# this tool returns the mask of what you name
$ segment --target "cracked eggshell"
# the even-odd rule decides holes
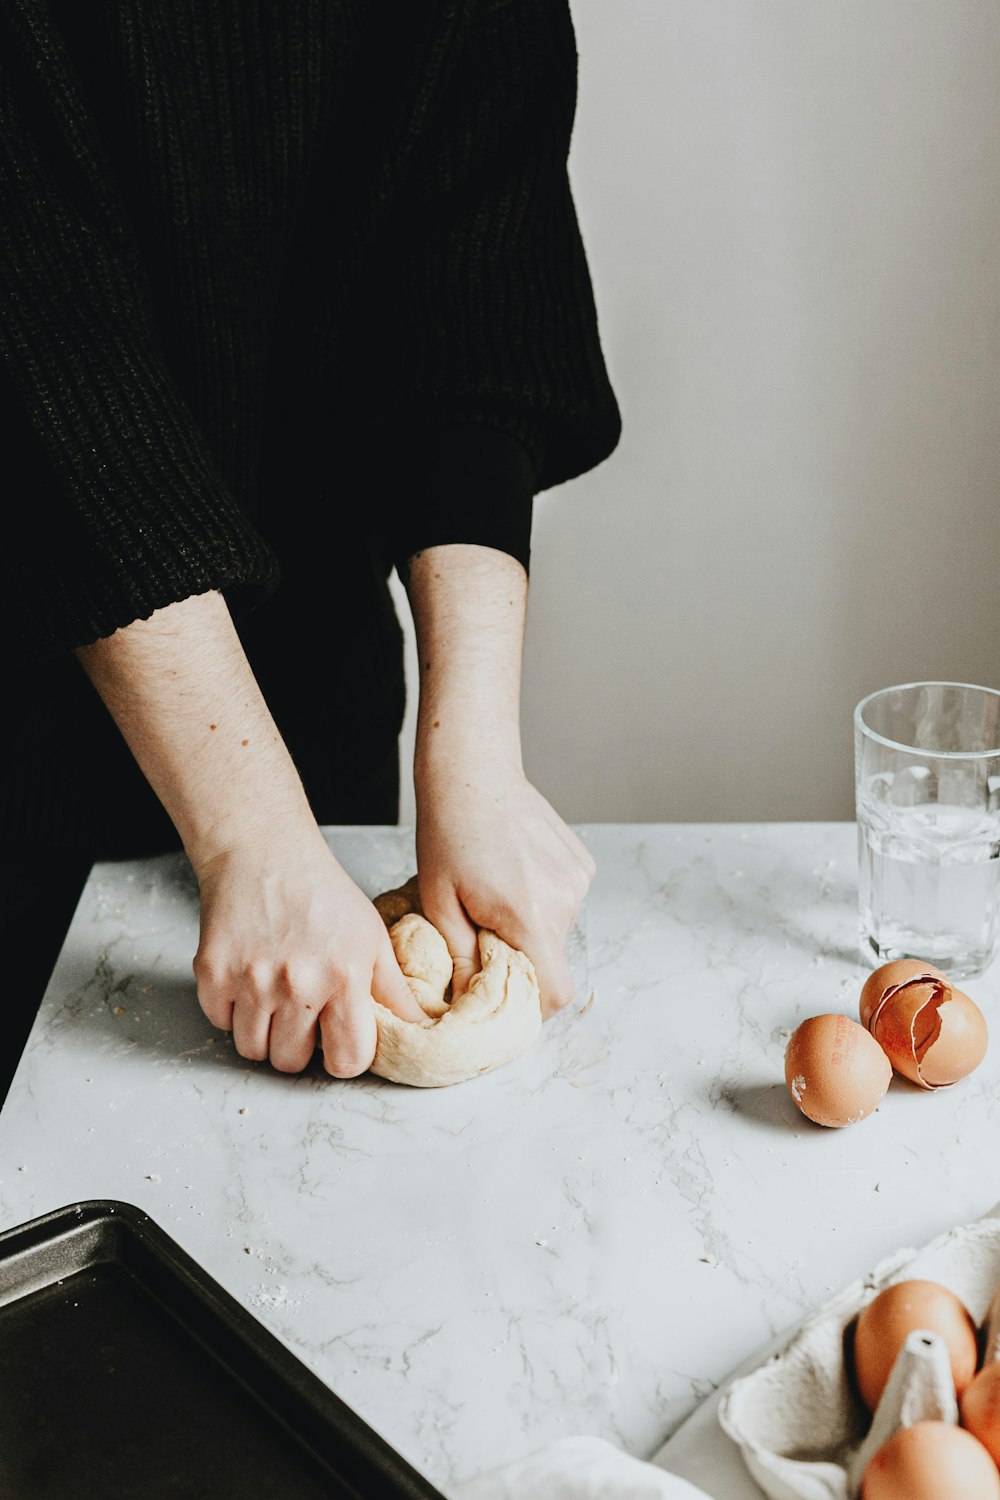
[[[843,1014],[826,1014],[806,1019],[792,1034],[785,1053],[785,1076],[788,1089],[798,1109],[817,1124],[830,1128],[842,1127],[863,1119],[877,1108],[888,1088],[892,1071],[888,1059],[882,1049],[862,1026]]]
[[[900,959],[885,964],[873,971],[863,986],[860,999],[861,1024],[870,1030],[872,1017],[887,996],[902,985],[918,980],[928,980],[949,983],[946,976],[934,966],[916,959]]]
[[[919,1086],[929,1090],[948,1086],[969,1075],[982,1061],[987,1051],[988,1035],[985,1019],[971,998],[943,981],[909,981],[885,997],[873,1016],[870,1025],[871,1032],[898,1072]]]

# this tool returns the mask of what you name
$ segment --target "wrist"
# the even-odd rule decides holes
[[[289,786],[278,792],[271,785],[266,796],[247,795],[238,805],[219,810],[212,818],[199,817],[180,830],[184,847],[199,882],[235,864],[273,867],[282,862],[286,856],[300,863],[319,852],[328,850],[298,779],[295,786]]]
[[[516,724],[500,724],[472,716],[461,721],[451,721],[444,717],[431,719],[424,733],[417,732],[414,759],[414,783],[417,796],[457,780],[466,783],[484,781],[494,785],[524,775],[519,728]]]

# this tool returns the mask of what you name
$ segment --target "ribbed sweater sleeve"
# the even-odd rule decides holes
[[[601,348],[594,297],[568,176],[567,160],[576,104],[577,54],[568,0],[496,0],[472,5],[473,21],[462,41],[447,90],[412,162],[407,191],[377,272],[382,372],[419,461],[398,529],[397,562],[404,572],[406,556],[437,540],[483,541],[527,560],[531,495],[588,471],[611,453],[620,436],[620,417]]]
[[[17,511],[23,524],[18,546],[5,548],[0,603],[0,630],[26,659],[52,656],[93,640],[179,599],[217,587],[247,597],[265,592],[275,583],[276,562],[229,494],[162,357],[138,257],[101,160],[101,148],[75,95],[73,78],[36,7],[11,4],[0,20],[0,202],[0,347],[13,409],[7,419],[25,427],[39,457],[38,471],[18,477]],[[45,76],[45,93],[33,80]]]

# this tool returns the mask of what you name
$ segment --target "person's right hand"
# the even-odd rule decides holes
[[[377,1035],[372,997],[407,1021],[426,1019],[398,966],[387,931],[373,905],[346,874],[314,825],[284,830],[272,839],[258,836],[247,846],[229,850],[195,866],[201,892],[201,936],[193,964],[201,1007],[212,1024],[231,1032],[239,1054],[254,1061],[268,1058],[279,1072],[298,1072],[308,1064],[318,1043],[322,1047],[325,1070],[336,1077],[353,1077],[367,1070],[375,1054]]]

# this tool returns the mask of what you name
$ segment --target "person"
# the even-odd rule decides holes
[[[490,926],[534,959],[547,1012],[572,996],[564,943],[595,868],[587,850],[523,774],[518,709],[533,496],[597,465],[617,446],[621,420],[602,354],[591,284],[566,168],[576,97],[576,45],[567,0],[427,0],[386,10],[357,0],[108,0],[98,8],[63,0],[0,0],[3,390],[17,543],[6,548],[4,597],[10,715],[2,749],[3,899],[8,951],[23,965],[14,988],[33,1002],[91,860],[150,854],[183,844],[199,881],[201,924],[194,971],[202,1009],[245,1057],[297,1072],[320,1046],[327,1072],[345,1078],[367,1069],[376,1045],[372,996],[410,1020],[419,1016],[375,910],[330,852],[320,824],[397,821],[398,737],[404,706],[401,637],[386,580],[395,565],[409,590],[420,659],[416,751],[417,857],[422,905],[455,954],[458,992],[475,967],[475,927]]]

